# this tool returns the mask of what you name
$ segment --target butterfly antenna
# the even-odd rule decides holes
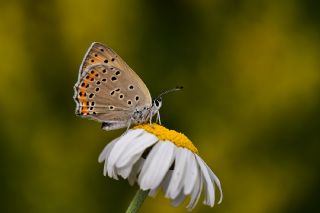
[[[184,86],[177,86],[177,87],[167,90],[163,92],[159,95],[158,96],[156,99],[161,99],[163,95],[165,95],[172,92],[178,91],[184,88],[182,87]]]

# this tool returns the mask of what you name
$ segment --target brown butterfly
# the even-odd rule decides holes
[[[102,122],[102,128],[106,130],[111,130],[121,128],[128,127],[132,124],[148,122],[148,120],[151,122],[152,117],[157,114],[157,118],[160,123],[160,117],[159,110],[162,105],[162,95],[171,91],[181,89],[180,87],[173,89],[162,94],[157,98],[152,101],[152,99],[148,89],[144,83],[134,71],[110,48],[98,42],[94,42],[89,48],[83,59],[79,72],[78,80],[74,87],[74,99],[76,103],[76,114],[81,116]]]

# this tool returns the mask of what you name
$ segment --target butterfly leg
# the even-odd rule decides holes
[[[152,124],[152,120],[153,114],[151,110],[151,108],[148,113],[147,118],[149,118],[149,123]]]
[[[127,132],[130,128],[132,121],[132,117],[128,122],[127,128],[126,131]]]
[[[157,120],[156,121],[161,125],[160,113],[161,112],[157,111]]]

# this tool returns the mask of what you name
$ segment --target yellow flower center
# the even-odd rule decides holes
[[[143,129],[148,132],[155,135],[157,137],[162,141],[170,141],[176,145],[176,146],[181,147],[188,149],[194,153],[197,153],[198,155],[198,151],[197,149],[192,143],[184,134],[177,132],[174,130],[170,130],[166,128],[163,126],[156,124],[139,124],[134,127],[135,129],[138,128]]]

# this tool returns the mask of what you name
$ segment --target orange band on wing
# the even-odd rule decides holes
[[[87,74],[82,83],[80,86],[80,91],[78,97],[79,103],[80,101],[81,110],[81,114],[83,115],[87,115],[89,111],[88,100],[86,92],[89,84],[88,82],[91,81],[93,81],[96,74],[97,73],[93,70],[89,73]]]

